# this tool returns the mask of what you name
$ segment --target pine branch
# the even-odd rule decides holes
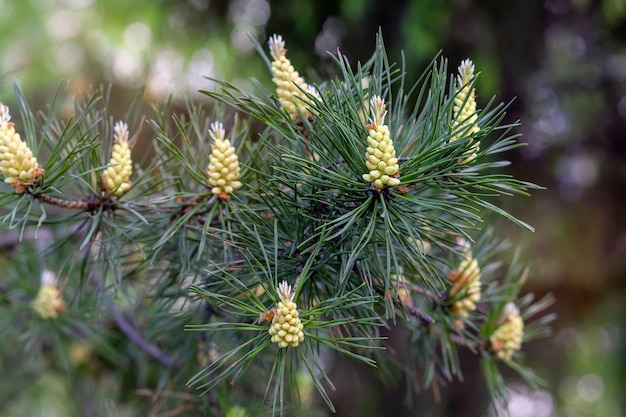
[[[424,287],[420,287],[419,285],[413,284],[409,282],[404,282],[402,285],[408,290],[425,296],[426,297],[436,304],[443,304],[444,298],[436,294],[430,290]]]
[[[95,273],[91,273],[91,279],[98,290],[102,291],[103,296],[106,297],[106,303],[114,321],[121,332],[137,347],[153,359],[165,367],[170,368],[178,369],[182,366],[175,359],[162,352],[158,347],[146,340],[136,327],[119,311],[114,301],[108,293],[99,277]]]
[[[428,332],[431,332],[439,336],[442,334],[442,328],[432,325],[436,322],[432,317],[418,309],[406,303],[403,303],[408,312],[415,317],[426,327]],[[462,346],[468,348],[473,351],[484,351],[487,347],[487,343],[483,342],[478,342],[466,339],[457,334],[450,333],[446,336],[458,346]]]
[[[105,198],[101,198],[91,195],[79,200],[67,200],[41,193],[29,193],[33,198],[39,200],[40,202],[64,208],[82,210],[86,212],[95,212],[102,208],[105,210],[112,210],[114,206],[111,199]]]
[[[523,194],[537,186],[494,172],[508,162],[484,158],[518,146],[510,125],[501,125],[506,105],[491,105],[459,115],[474,93],[461,93],[448,74],[446,60],[430,65],[413,87],[404,88],[406,70],[388,62],[381,36],[371,60],[353,67],[341,53],[336,58],[338,76],[323,84],[285,94],[294,82],[289,75],[273,94],[258,85],[256,96],[223,82],[221,91],[205,92],[207,96],[238,109],[250,121],[235,122],[227,137],[224,132],[225,114],[220,108],[207,112],[187,99],[185,113],[173,115],[169,103],[149,122],[155,134],[154,152],[142,152],[143,161],[131,160],[129,151],[114,151],[120,133],[107,111],[107,93],[97,91],[84,103],[78,101],[72,121],[60,121],[53,104],[50,115],[41,114],[41,124],[19,95],[27,139],[32,150],[42,147],[33,141],[43,136],[46,159],[44,183],[31,182],[28,186],[0,195],[0,208],[7,208],[2,220],[22,233],[0,235],[0,248],[15,248],[35,223],[55,239],[58,226],[60,240],[43,245],[42,254],[65,278],[59,292],[76,298],[76,313],[86,313],[95,299],[103,302],[116,333],[129,341],[122,345],[138,351],[155,366],[176,369],[195,363],[204,367],[187,383],[218,398],[229,398],[232,383],[253,384],[264,378],[274,416],[281,413],[295,391],[296,373],[305,369],[330,410],[334,409],[326,390],[334,387],[318,360],[322,348],[374,366],[394,359],[374,352],[383,349],[380,327],[396,314],[404,320],[414,342],[402,364],[412,385],[418,385],[416,375],[425,374],[423,385],[438,389],[438,383],[461,376],[460,347],[495,363],[498,353],[489,338],[501,323],[504,306],[516,301],[525,320],[546,307],[550,302],[517,297],[525,275],[514,269],[495,284],[486,259],[480,300],[471,298],[471,312],[462,315],[452,307],[460,299],[452,294],[450,269],[460,254],[458,239],[463,238],[473,249],[496,256],[474,233],[483,228],[485,211],[495,212],[527,228],[531,228],[498,207],[493,199],[501,195]],[[12,294],[31,294],[34,268],[35,262],[17,262],[10,283],[0,282],[0,292],[13,309]],[[172,341],[183,348],[172,358],[144,335],[164,334],[185,320],[185,330],[202,332],[200,337]],[[115,296],[125,290],[155,302],[136,305],[140,317],[162,316],[141,326],[117,307]],[[168,389],[155,394],[154,412],[180,389],[169,374],[160,386]],[[548,316],[525,327],[527,340],[546,335]],[[100,176],[118,166],[135,168],[112,186]],[[273,49],[272,72],[293,71],[285,56]],[[48,218],[47,205],[78,211],[64,217]],[[204,314],[186,307],[173,314],[181,302],[206,302]],[[494,364],[486,375],[488,385],[503,387]],[[516,355],[502,362],[529,376]],[[295,304],[287,313],[276,315],[280,303]],[[90,280],[98,299],[80,286]],[[179,404],[172,412],[187,412],[189,404]],[[297,97],[290,111],[284,108],[287,99]],[[500,130],[499,139],[479,141]],[[286,334],[296,328],[297,344]],[[186,300],[188,289],[201,299]],[[144,119],[129,146],[134,144]],[[110,279],[116,293],[107,289]]]
[[[181,365],[177,361],[164,353],[157,347],[145,339],[139,332],[114,305],[111,301],[110,306],[110,310],[114,320],[121,332],[136,346],[159,363],[168,368],[180,369]]]
[[[435,323],[435,321],[432,317],[418,309],[414,307],[407,304],[405,304],[405,306],[410,314],[420,320],[424,326],[429,327],[433,324]]]
[[[193,197],[186,199],[181,199],[179,202],[181,207],[176,213],[172,215],[171,219],[183,216],[192,209],[198,204],[207,198],[207,194],[200,194]],[[211,196],[208,200],[206,205],[209,206],[217,201],[217,197],[215,195],[211,195]],[[207,219],[205,217],[198,214],[197,213],[195,217],[199,219],[203,222]]]
[[[462,346],[467,348],[473,351],[485,351],[487,348],[487,344],[484,342],[478,342],[469,340],[464,338],[457,334],[451,333],[447,337],[458,346]],[[441,330],[433,327],[433,332],[436,334],[441,334]]]

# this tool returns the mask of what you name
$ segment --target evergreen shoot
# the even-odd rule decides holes
[[[368,365],[374,375],[388,383],[405,382],[408,394],[463,378],[459,349],[470,351],[479,363],[492,396],[506,402],[502,367],[510,367],[533,386],[542,382],[524,362],[523,348],[532,340],[548,334],[551,315],[540,314],[553,300],[518,295],[529,271],[488,222],[495,213],[529,230],[533,229],[498,206],[502,197],[524,196],[540,187],[503,173],[505,152],[520,146],[515,124],[504,124],[506,103],[477,101],[475,81],[478,76],[470,59],[450,70],[446,59],[434,59],[414,85],[406,85],[408,67],[390,62],[379,34],[371,59],[353,64],[341,52],[333,56],[337,75],[319,84],[308,84],[289,61],[283,38],[275,34],[259,50],[275,85],[255,84],[252,92],[221,81],[215,91],[203,91],[210,107],[186,99],[184,111],[173,111],[171,102],[154,107],[154,113],[142,116],[140,96],[119,121],[109,115],[108,90],[97,90],[76,101],[71,116],[61,111],[62,90],[46,110],[33,111],[17,86],[15,109],[0,105],[0,207],[4,274],[0,282],[0,328],[16,342],[2,357],[24,365],[20,372],[32,374],[52,369],[93,381],[110,372],[122,383],[142,387],[123,397],[144,395],[154,414],[175,410],[211,416],[302,415],[316,391],[319,405],[334,411],[332,363],[345,360]],[[85,384],[95,404],[108,395],[105,385]],[[390,345],[389,335],[402,328],[402,349]],[[19,393],[21,381],[6,389]]]

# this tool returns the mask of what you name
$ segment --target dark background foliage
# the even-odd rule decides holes
[[[213,84],[202,76],[225,79],[245,88],[253,77],[269,84],[271,76],[249,42],[248,33],[263,43],[275,32],[285,37],[291,60],[312,80],[324,78],[336,69],[326,51],[340,50],[354,62],[371,56],[376,32],[381,27],[390,57],[399,61],[404,53],[408,77],[417,77],[440,49],[454,69],[463,58],[471,57],[481,74],[477,83],[479,107],[495,94],[503,102],[514,100],[506,117],[523,122],[520,132],[528,146],[510,152],[513,175],[548,188],[530,197],[501,202],[508,211],[537,228],[534,235],[497,218],[493,221],[515,243],[523,246],[524,258],[535,263],[525,291],[556,294],[558,319],[554,326],[554,337],[525,345],[528,361],[548,383],[544,391],[532,391],[512,381],[511,416],[619,416],[626,405],[622,390],[626,382],[626,204],[624,194],[626,181],[624,133],[626,129],[626,3],[622,0],[556,0],[505,2],[493,0],[405,1],[342,0],[333,2],[309,0],[149,1],[51,0],[46,2],[0,1],[0,99],[11,106],[13,98],[12,81],[17,79],[34,109],[44,108],[60,80],[69,79],[69,92],[84,92],[90,85],[113,83],[112,110],[125,108],[141,86],[146,85],[145,104],[199,89],[210,89]],[[466,366],[464,383],[453,384],[436,393],[424,393],[419,400],[420,415],[484,415],[487,398],[476,367]],[[402,390],[376,386],[365,380],[357,392],[336,392],[338,415],[394,415],[400,408]],[[344,370],[336,369],[338,379]]]

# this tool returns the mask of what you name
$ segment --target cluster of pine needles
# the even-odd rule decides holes
[[[61,89],[46,111],[33,112],[17,86],[14,121],[3,121],[0,145],[0,167],[7,184],[0,189],[0,210],[7,232],[0,243],[6,272],[0,284],[1,327],[24,342],[19,349],[0,345],[2,352],[42,372],[52,364],[94,380],[103,373],[132,368],[135,381],[147,388],[135,392],[156,399],[153,410],[200,410],[217,415],[257,415],[262,408],[277,416],[309,404],[315,390],[332,411],[334,385],[328,371],[342,357],[370,365],[387,384],[403,381],[411,392],[462,378],[458,349],[470,350],[480,362],[487,386],[496,398],[507,401],[500,365],[511,367],[533,386],[542,382],[524,363],[523,344],[548,334],[551,315],[539,315],[553,300],[518,295],[529,272],[494,228],[484,226],[492,212],[532,231],[532,227],[497,206],[502,196],[525,195],[539,186],[504,175],[502,154],[519,146],[514,124],[504,124],[506,106],[493,100],[477,106],[474,66],[468,59],[450,73],[446,59],[435,59],[413,85],[405,85],[409,68],[389,62],[380,34],[371,59],[353,65],[344,54],[335,54],[336,77],[313,85],[306,82],[289,60],[283,39],[274,35],[267,48],[256,45],[273,76],[274,90],[255,81],[252,93],[216,80],[217,90],[201,92],[212,101],[209,111],[187,98],[181,112],[172,101],[157,107],[144,123],[139,97],[118,122],[109,115],[109,91],[98,90],[77,101],[68,118]],[[401,328],[404,339],[392,347],[389,336]],[[106,392],[94,389],[93,398],[105,398]]]

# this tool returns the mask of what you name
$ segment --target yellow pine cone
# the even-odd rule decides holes
[[[362,176],[365,181],[371,182],[373,187],[379,190],[391,186],[396,186],[400,184],[398,159],[396,158],[394,146],[389,134],[388,126],[384,124],[384,118],[387,112],[383,100],[378,96],[373,96],[370,102],[370,108],[373,116],[372,123],[366,126],[368,130],[368,146],[365,155],[366,160],[365,163],[369,173]]]
[[[240,173],[238,157],[235,152],[235,148],[231,145],[229,140],[224,139],[226,133],[221,122],[214,122],[211,126],[210,133],[215,143],[211,146],[212,150],[208,168],[205,172],[208,178],[208,182],[211,187],[211,192],[224,200],[228,201],[232,192],[241,187],[242,183],[238,180]]]
[[[521,347],[524,331],[524,323],[519,313],[519,309],[510,301],[505,307],[504,311],[502,324],[496,329],[490,337],[490,343],[493,351],[499,359],[506,360],[511,359],[513,353],[521,349]]]
[[[451,140],[454,141],[471,135],[478,132],[480,129],[477,123],[478,116],[476,108],[475,89],[470,87],[471,80],[474,75],[474,65],[470,59],[466,59],[461,63],[457,77],[457,93],[454,98],[452,131],[457,132]],[[479,148],[479,142],[477,141],[473,145],[472,153],[466,160],[474,159]]]
[[[303,325],[300,319],[296,304],[293,300],[294,293],[293,293],[290,285],[284,280],[277,288],[280,300],[277,304],[269,331],[271,337],[271,341],[278,344],[280,348],[287,347],[297,347],[304,339]]]
[[[65,305],[60,293],[56,286],[56,277],[49,271],[45,270],[42,274],[40,288],[35,298],[31,303],[32,308],[43,318],[46,319],[52,318],[53,319],[57,318],[58,314],[66,311]]]
[[[304,92],[307,92],[315,96],[319,96],[313,87],[306,84],[304,80],[294,68],[286,56],[285,42],[280,35],[273,35],[269,41],[269,47],[272,58],[273,58],[271,71],[273,76],[272,80],[277,87],[277,93],[281,106],[286,109],[292,120],[296,121],[300,119],[298,109],[308,118],[312,117],[309,107],[303,99],[306,97]]]
[[[453,301],[451,310],[463,318],[467,318],[470,312],[476,310],[476,304],[480,301],[481,295],[481,273],[480,268],[476,259],[472,257],[469,251],[459,265],[458,269],[449,273],[449,278],[453,285],[449,291],[449,295]]]
[[[116,196],[121,196],[130,189],[131,182],[130,178],[132,171],[131,146],[129,143],[129,132],[127,124],[119,120],[114,127],[114,139],[111,157],[109,164],[102,176],[102,179],[107,193],[111,193]]]
[[[12,185],[17,192],[21,193],[25,191],[25,184],[30,184],[38,182],[41,178],[44,171],[38,163],[32,152],[26,143],[22,141],[19,134],[15,132],[14,123],[10,122],[10,116],[8,107],[0,102],[0,171],[5,178],[4,182]]]

